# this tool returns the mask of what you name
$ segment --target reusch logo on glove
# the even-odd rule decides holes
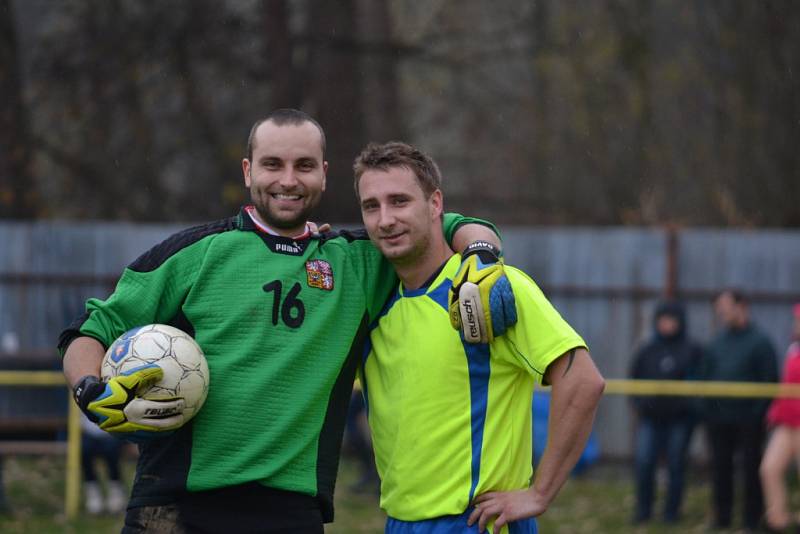
[[[469,329],[469,334],[471,338],[475,338],[480,336],[480,331],[477,320],[473,311],[473,307],[471,302],[464,302],[464,308],[467,325]]]
[[[479,287],[475,284],[470,282],[463,282],[460,287],[459,292],[459,304],[461,319],[464,323],[462,327],[464,338],[467,342],[474,343],[487,342],[485,317],[481,312],[482,306]]]
[[[174,407],[170,407],[166,408],[147,408],[144,412],[145,416],[168,417],[178,413],[178,409]]]

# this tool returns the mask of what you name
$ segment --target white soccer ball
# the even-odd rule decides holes
[[[202,350],[193,338],[178,328],[161,324],[151,324],[130,330],[118,338],[109,348],[104,357],[101,367],[101,378],[107,380],[133,368],[148,364],[157,364],[164,372],[163,378],[140,396],[150,400],[182,398],[186,404],[183,413],[187,422],[199,411],[206,399],[209,383],[209,372],[206,360]]]

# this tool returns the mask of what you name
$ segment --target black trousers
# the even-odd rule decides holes
[[[763,451],[766,433],[762,420],[750,421],[745,420],[737,423],[710,423],[706,424],[711,455],[712,479],[712,500],[716,527],[731,527],[733,507],[736,463],[735,458],[736,452],[740,453],[740,463],[739,468],[742,479],[744,500],[743,521],[745,528],[753,529],[757,528],[764,512],[763,498],[759,475],[759,467]]]
[[[254,483],[229,488],[188,494],[176,503],[128,508],[121,534],[324,534],[322,514],[315,498],[297,493],[267,488]]]

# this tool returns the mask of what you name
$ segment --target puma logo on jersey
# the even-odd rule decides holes
[[[300,255],[303,251],[302,247],[295,242],[290,243],[292,244],[282,243],[275,243],[273,248],[275,252],[283,253],[293,255]]]

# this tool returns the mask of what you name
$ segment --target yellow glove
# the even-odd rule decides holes
[[[183,398],[157,399],[145,399],[140,396],[163,377],[163,370],[155,364],[149,364],[129,370],[103,383],[96,377],[90,375],[82,378],[75,389],[76,401],[86,415],[102,429],[133,441],[140,441],[180,427],[184,422],[183,410],[185,405]]]
[[[488,242],[477,241],[469,245],[462,256],[462,263],[453,280],[452,287],[449,292],[449,312],[451,324],[454,328],[461,331],[465,340],[471,343],[491,343],[495,337],[503,335],[509,327],[513,326],[517,320],[515,301],[512,289],[504,270],[504,266],[496,248]]]

